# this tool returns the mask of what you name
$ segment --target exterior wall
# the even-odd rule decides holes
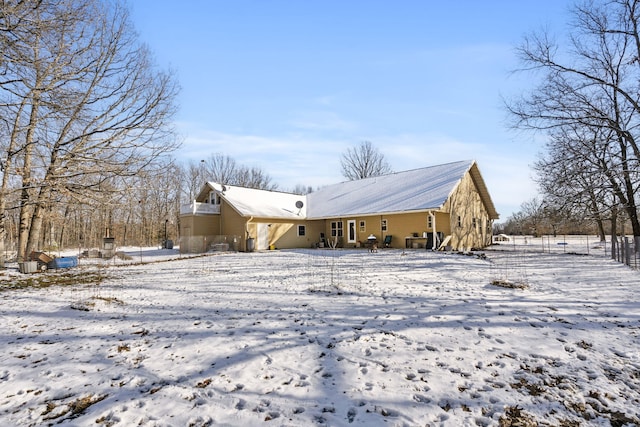
[[[264,218],[253,218],[248,224],[251,237],[257,238],[258,228],[261,228],[257,224],[263,224],[267,226],[268,230],[268,238],[267,247],[278,249],[305,248],[315,247],[318,244],[323,227],[324,221],[315,221],[303,220],[293,222],[289,220],[279,220]],[[305,225],[305,236],[298,236],[298,225]]]
[[[220,234],[220,215],[198,215],[189,214],[180,216],[180,250],[182,253],[199,252],[203,252],[207,250],[205,240],[207,236],[214,236]]]
[[[339,247],[351,248],[363,246],[369,237],[372,233],[377,239],[380,248],[386,236],[391,235],[392,239],[390,247],[397,248],[413,247],[413,243],[417,243],[424,249],[428,239],[422,237],[425,232],[432,233],[433,229],[428,226],[428,211],[419,213],[412,213],[356,217],[349,217],[325,220],[324,231],[327,240],[332,240],[331,230],[331,223],[342,221],[343,225],[343,234],[339,241]],[[436,217],[435,227],[437,231],[446,235],[450,234],[450,224],[449,215],[444,212],[434,212]],[[355,221],[355,242],[349,242],[349,224],[351,220]],[[411,237],[415,234],[419,235],[419,239],[406,240],[407,237]],[[383,220],[386,220],[386,231],[382,229]],[[364,222],[364,227],[361,227],[361,222]]]
[[[472,179],[468,172],[462,179],[459,185],[444,206],[451,212],[450,228],[451,226],[451,239],[450,244],[454,250],[469,250],[475,248],[481,248],[490,244],[490,233],[487,231],[491,223],[489,216]]]
[[[239,236],[240,241],[238,250],[242,251],[246,251],[246,239],[250,237],[256,238],[256,229],[254,224],[253,228],[249,226],[247,231],[247,222],[248,218],[245,218],[240,215],[230,206],[225,202],[221,202],[221,212],[220,216],[221,220],[221,230],[220,234],[224,235]],[[248,230],[249,236],[247,233]]]

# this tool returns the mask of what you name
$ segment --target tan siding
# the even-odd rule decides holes
[[[258,224],[266,224],[268,228],[268,247],[277,249],[308,248],[314,247],[318,244],[322,230],[325,222],[321,220],[310,221],[304,220],[294,222],[284,219],[254,218],[249,218],[241,217],[234,211],[235,217],[230,222],[225,215],[226,222],[229,230],[243,230],[241,235],[243,240],[247,237],[244,232],[245,224],[249,232],[249,237],[257,238],[258,228]],[[305,236],[298,236],[298,225],[305,225]],[[241,243],[242,251],[246,249],[245,244],[245,240]],[[251,219],[250,223],[245,222]]]
[[[304,220],[293,222],[285,220],[259,219],[255,221],[264,222],[270,224],[269,231],[269,245],[277,249],[300,248],[310,248],[316,246],[319,241],[320,235],[322,228],[322,221],[308,221]],[[298,236],[298,225],[305,225],[305,236]]]
[[[381,219],[387,219],[387,231],[384,235],[392,235],[392,242],[391,246],[395,248],[404,248],[408,244],[417,243],[422,247],[426,245],[426,240],[421,238],[425,232],[432,233],[433,229],[428,227],[428,212],[421,212],[419,213],[411,213],[382,216]],[[450,231],[450,224],[448,214],[441,212],[435,212],[436,220],[435,225],[436,231],[441,232],[446,236]],[[414,235],[417,234],[420,239],[407,242],[406,238]]]
[[[342,221],[344,234],[342,238],[342,247],[351,248],[362,246],[367,240],[368,236],[372,234],[377,237],[380,246],[387,235],[392,235],[391,248],[404,248],[406,243],[405,237],[411,236],[415,233],[422,237],[424,232],[432,232],[433,230],[427,227],[428,215],[427,211],[419,213],[408,213],[377,216],[355,217],[347,217],[340,219],[331,219],[325,220],[324,232],[328,240],[331,238],[331,222],[336,221]],[[450,232],[450,223],[448,214],[443,212],[436,212],[436,225],[437,231],[442,232],[446,237]],[[348,221],[356,220],[356,243],[352,243],[348,242]],[[382,231],[382,222],[385,218],[387,222],[387,231]],[[364,232],[360,230],[360,221],[365,221],[365,225]],[[424,248],[425,240],[421,240],[420,243]]]
[[[240,240],[239,250],[243,251],[246,250],[246,238],[248,237],[245,229],[246,219],[238,214],[230,205],[223,201],[220,208],[222,221],[221,224],[221,235],[238,236]],[[256,229],[252,230],[249,230],[253,232],[252,237],[256,238]]]
[[[202,252],[208,250],[206,247],[207,238],[220,234],[220,215],[196,215],[190,214],[180,216],[180,250],[182,253],[197,252]]]
[[[180,217],[181,236],[183,234],[182,230],[189,228],[191,235],[217,235],[220,231],[220,215],[184,215]]]

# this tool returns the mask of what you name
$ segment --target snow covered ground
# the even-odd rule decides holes
[[[640,273],[608,259],[601,244],[592,239],[587,256],[569,250],[578,246],[554,245],[552,253],[537,251],[543,242],[531,239],[518,243],[506,243],[483,252],[467,255],[417,250],[384,250],[371,254],[364,250],[287,250],[256,253],[217,253],[195,258],[180,257],[176,251],[131,248],[129,260],[114,260],[106,264],[82,259],[79,268],[23,276],[10,269],[0,273],[0,426],[70,425],[87,426],[256,426],[336,426],[513,425],[606,426],[640,425]],[[61,284],[70,275],[82,275],[87,283],[76,285]],[[50,284],[32,282],[47,277]]]

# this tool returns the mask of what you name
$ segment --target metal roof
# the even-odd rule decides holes
[[[475,161],[459,161],[451,163],[400,172],[330,185],[305,196],[273,191],[260,190],[219,184],[210,182],[209,186],[214,189],[243,216],[286,219],[316,219],[400,213],[440,209],[468,171],[491,219],[499,218],[478,167]]]
[[[302,220],[306,218],[307,212],[307,201],[306,196],[274,191],[261,190],[229,185],[222,185],[217,183],[209,182],[208,185],[219,193],[221,197],[225,200],[241,215],[247,217],[251,216],[255,217],[281,219],[297,219]]]

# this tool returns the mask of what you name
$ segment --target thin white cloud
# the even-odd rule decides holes
[[[536,187],[531,178],[530,164],[535,160],[533,155],[510,156],[506,153],[497,152],[495,147],[485,143],[461,141],[442,133],[386,135],[367,135],[357,139],[347,141],[337,138],[312,136],[302,133],[272,137],[249,135],[240,135],[203,130],[193,131],[186,137],[183,149],[186,158],[197,161],[206,158],[215,153],[229,155],[241,164],[261,167],[283,191],[291,190],[298,184],[315,188],[343,181],[340,169],[340,158],[345,149],[363,140],[369,140],[383,153],[395,172],[461,160],[477,160],[502,221],[518,209],[522,202],[536,196]]]
[[[356,131],[358,128],[358,124],[344,119],[334,112],[328,111],[308,111],[306,112],[298,113],[288,122],[294,129],[298,129],[316,131]]]

